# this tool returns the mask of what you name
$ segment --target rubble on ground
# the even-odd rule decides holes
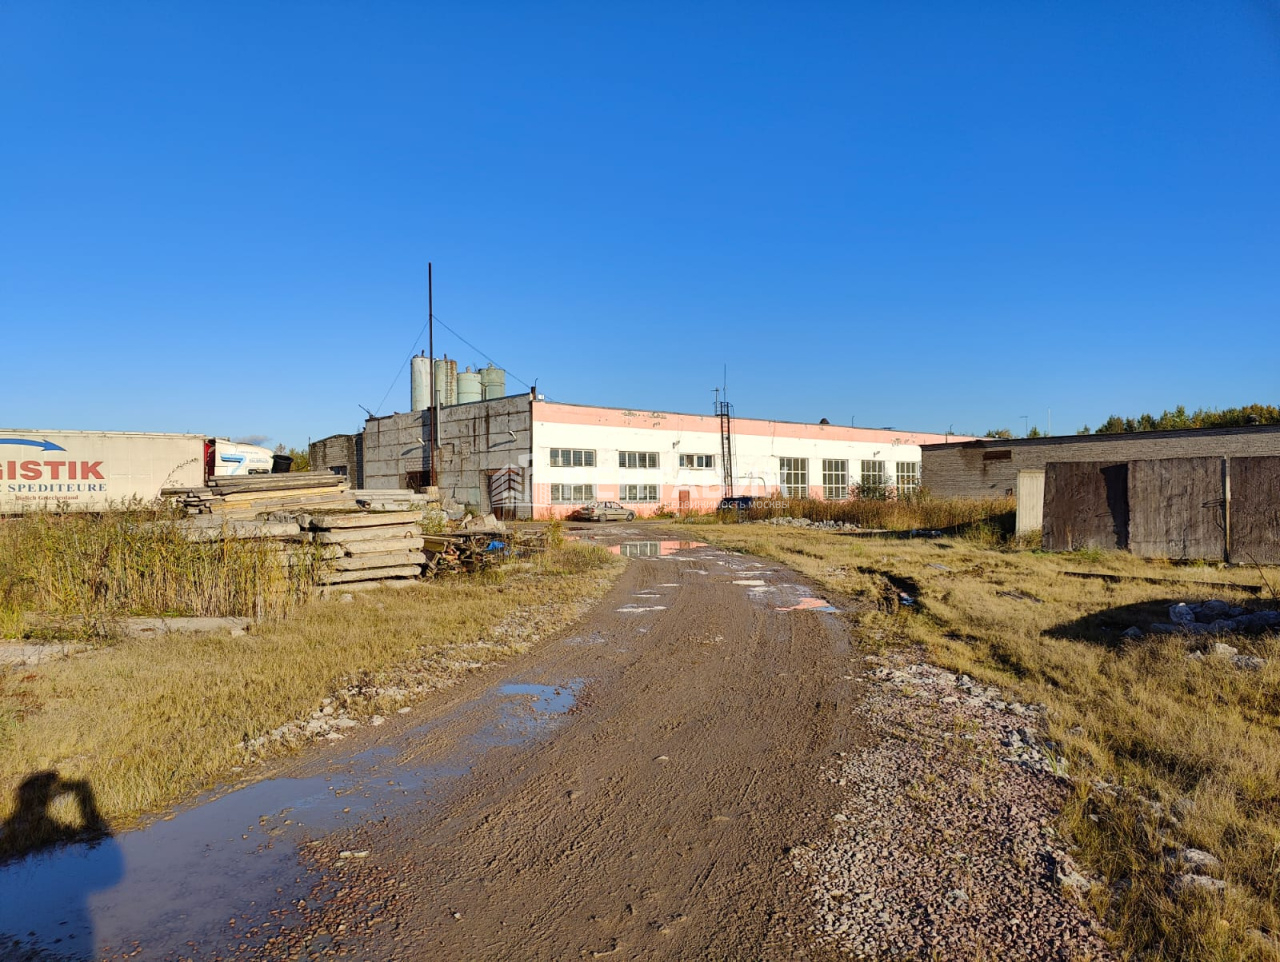
[[[801,844],[790,851],[794,867],[807,877],[817,916],[813,936],[845,958],[969,958],[981,954],[995,958],[1063,959],[1113,957],[1092,914],[1079,898],[1094,884],[1075,864],[1069,847],[1051,826],[1069,789],[1065,761],[1058,746],[1044,736],[1044,706],[1025,704],[971,678],[926,665],[868,657],[873,666],[866,715],[879,737],[864,750],[837,755],[824,776],[848,791],[833,818],[832,838],[819,845]]]
[[[1152,634],[1185,638],[1190,646],[1187,658],[1198,661],[1216,660],[1244,671],[1259,671],[1266,667],[1267,659],[1256,655],[1243,654],[1234,646],[1211,639],[1223,635],[1256,636],[1280,631],[1280,610],[1265,609],[1253,610],[1218,599],[1214,599],[1199,603],[1178,602],[1168,608],[1169,621],[1151,624],[1147,630]],[[1139,640],[1147,633],[1140,626],[1132,625],[1120,633],[1127,640]]]
[[[1216,599],[1197,604],[1178,603],[1169,607],[1169,622],[1154,623],[1148,628],[1152,633],[1177,635],[1258,634],[1280,629],[1280,610],[1264,610],[1250,611],[1241,606],[1232,605],[1222,600]]]
[[[801,517],[788,517],[784,516],[765,519],[759,523],[781,526],[788,526],[826,530],[861,530],[860,526],[850,522],[828,521],[814,521]]]

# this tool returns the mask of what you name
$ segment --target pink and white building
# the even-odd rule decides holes
[[[642,516],[663,508],[678,510],[713,510],[725,494],[720,419],[716,416],[584,406],[536,400],[532,402],[532,491],[535,513],[561,516],[586,500],[616,500]],[[911,492],[920,484],[921,444],[946,442],[946,435],[743,418],[731,419],[733,494],[807,496],[817,499],[845,500],[861,485]]]
[[[661,510],[713,511],[725,493],[720,419],[716,416],[566,404],[524,394],[441,407],[438,437],[437,485],[461,502],[512,517],[562,517],[588,500],[617,501],[644,517]],[[920,486],[921,445],[969,439],[940,434],[733,417],[731,424],[734,495],[800,495],[829,500],[847,500],[860,486],[909,492]],[[361,435],[337,435],[312,445],[312,465],[354,475],[362,488],[420,487],[430,470],[429,410],[368,420]]]

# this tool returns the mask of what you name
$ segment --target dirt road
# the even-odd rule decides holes
[[[823,830],[818,777],[819,762],[860,736],[854,683],[845,678],[850,642],[839,614],[817,610],[784,610],[813,595],[788,571],[708,548],[677,549],[679,542],[651,542],[639,550],[668,552],[634,560],[612,594],[578,630],[511,668],[512,679],[576,692],[576,706],[553,735],[526,747],[486,754],[447,804],[424,816],[402,816],[343,844],[371,849],[411,885],[398,905],[399,930],[364,946],[366,956],[382,958],[793,958],[797,947],[791,921],[799,919],[783,873],[786,848]],[[422,760],[450,743],[475,736],[467,726],[483,720],[471,715],[408,750]]]
[[[349,949],[373,959],[796,958],[803,915],[785,875],[785,850],[824,831],[827,785],[814,776],[822,761],[859,739],[856,684],[848,677],[849,639],[840,614],[820,608],[792,572],[718,550],[651,540],[621,547],[637,556],[610,596],[576,631],[476,685],[543,685],[575,703],[562,722],[533,743],[485,752],[446,800],[332,840],[327,849],[368,850],[360,871],[399,878],[392,923],[373,927]],[[439,708],[440,725],[405,750],[405,763],[418,767],[448,757],[493,720],[476,711],[453,714],[474,692],[458,692]],[[607,540],[636,542],[624,531]]]
[[[1071,892],[1089,889],[1051,825],[1067,789],[1053,766],[1039,763],[1039,708],[928,665],[907,665],[912,648],[887,659],[855,649],[844,614],[781,565],[663,536],[656,526],[632,525],[584,532],[634,559],[613,589],[583,622],[519,660],[479,673],[399,714],[347,730],[341,741],[280,764],[273,774],[102,844],[73,846],[0,870],[0,959],[34,962],[98,959],[363,959],[367,960],[776,959],[848,957],[1110,959],[1093,914]]]
[[[783,567],[666,537],[650,525],[586,531],[633,559],[610,594],[576,630],[505,666],[482,672],[376,727],[353,729],[346,740],[280,766],[273,776],[98,846],[76,846],[15,866],[1,877],[0,929],[19,937],[0,957],[25,959],[354,957],[370,959],[793,958],[804,953],[802,932],[811,920],[785,852],[828,834],[836,789],[816,775],[823,763],[866,737],[858,716],[859,684],[849,672],[850,642],[844,618]]]

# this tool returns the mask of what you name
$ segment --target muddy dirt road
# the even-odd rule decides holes
[[[19,936],[4,958],[107,958],[624,959],[801,958],[810,914],[785,854],[790,846],[827,836],[837,789],[816,775],[824,761],[865,741],[846,621],[786,568],[667,537],[649,525],[584,531],[633,559],[610,595],[570,635],[544,643],[527,657],[476,675],[379,727],[354,730],[346,740],[283,765],[270,778],[93,849],[73,848],[5,873],[0,886],[10,893],[0,930]]]
[[[621,545],[636,557],[614,591],[584,624],[509,670],[512,680],[574,692],[576,705],[554,732],[530,745],[487,753],[443,806],[360,831],[342,844],[368,850],[408,886],[396,907],[400,928],[365,940],[359,951],[371,958],[496,959],[641,958],[794,958],[804,915],[786,875],[787,847],[824,831],[823,783],[814,775],[822,761],[859,738],[857,692],[847,672],[850,644],[841,615],[828,610],[787,570],[705,547],[680,548],[680,541]],[[421,760],[470,735],[474,719],[461,719],[406,750]]]

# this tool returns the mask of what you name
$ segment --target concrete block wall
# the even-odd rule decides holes
[[[429,412],[421,411],[367,419],[363,434],[363,469],[361,487],[372,489],[398,489],[411,487],[411,481],[421,479],[420,485],[427,485],[427,476],[430,469]]]
[[[312,470],[329,471],[347,476],[353,486],[361,487],[363,434],[338,434],[310,443],[309,453]]]
[[[528,477],[532,439],[531,398],[527,393],[502,398],[440,408],[438,483],[442,493],[463,504],[472,506],[482,514],[493,509],[490,499],[490,478],[494,472],[505,471],[516,472],[521,479]],[[518,517],[531,517],[529,510],[517,510]]]
[[[1129,434],[1068,436],[1037,439],[984,439],[948,444],[929,444],[922,446],[922,485],[938,497],[985,498],[1016,494],[1018,471],[1043,470],[1048,462],[1114,462],[1186,457],[1223,457],[1280,455],[1280,424],[1248,427],[1149,432]]]

